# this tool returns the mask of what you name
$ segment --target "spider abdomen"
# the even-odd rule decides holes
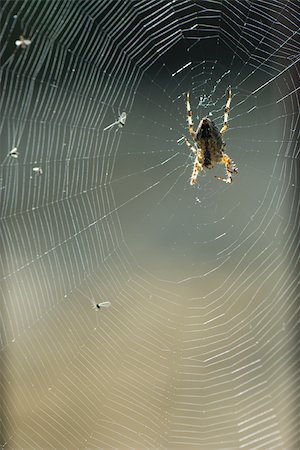
[[[207,147],[206,146],[204,153],[204,160],[203,165],[207,167],[209,167],[211,164],[211,154]]]
[[[222,148],[222,140],[215,137],[215,136],[211,136],[208,138],[202,138],[197,141],[197,145],[200,150],[201,155],[203,162],[203,166],[207,168],[213,168],[215,164],[220,163],[222,159],[223,155]]]

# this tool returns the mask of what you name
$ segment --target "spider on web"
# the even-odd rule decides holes
[[[232,174],[238,172],[238,170],[231,158],[224,152],[225,144],[222,138],[228,128],[228,118],[231,100],[232,96],[231,90],[230,86],[227,90],[227,100],[224,113],[224,121],[222,129],[219,131],[214,122],[206,117],[201,119],[195,132],[193,127],[192,114],[190,103],[190,95],[188,92],[186,97],[187,111],[187,117],[190,134],[194,142],[193,146],[186,137],[184,138],[186,144],[195,155],[194,166],[190,182],[191,185],[197,184],[198,173],[204,168],[211,169],[217,164],[224,164],[226,171],[226,178],[216,176],[217,179],[228,183],[232,183]]]

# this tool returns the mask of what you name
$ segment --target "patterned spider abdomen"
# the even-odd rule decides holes
[[[222,138],[218,130],[212,121],[204,117],[200,123],[198,129],[196,133],[196,141],[197,145],[201,152],[202,161],[203,166],[207,168],[213,168],[215,164],[220,162],[222,158],[223,154],[222,150],[223,144]]]

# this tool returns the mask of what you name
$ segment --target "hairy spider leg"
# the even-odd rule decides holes
[[[190,103],[190,93],[188,92],[186,96],[187,108],[187,118],[189,126],[189,131],[193,139],[194,139],[196,133],[195,132],[193,128],[192,113]]]
[[[202,169],[202,165],[199,160],[199,156],[198,154],[195,158],[193,170],[190,182],[190,185],[193,185],[197,183],[197,178],[199,173]]]
[[[230,107],[231,100],[232,96],[231,89],[230,86],[227,90],[227,100],[224,112],[224,123],[222,128],[220,131],[221,135],[225,134],[228,128],[228,119]]]
[[[185,136],[185,143],[194,154],[196,156],[195,158],[193,172],[191,177],[190,184],[192,185],[196,184],[196,181],[199,173],[202,169],[202,165],[199,161],[199,154],[193,145],[191,145],[191,144]]]
[[[232,173],[237,173],[238,171],[230,157],[226,154],[224,152],[221,162],[221,164],[225,165],[227,178],[220,177],[216,176],[217,179],[223,181],[227,183],[232,183]]]
[[[185,142],[186,144],[192,152],[196,155],[198,154],[197,151],[194,146],[190,143],[186,137],[184,137]]]

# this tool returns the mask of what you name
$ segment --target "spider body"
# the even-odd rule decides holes
[[[223,142],[220,133],[214,123],[207,118],[203,118],[200,123],[194,139],[198,149],[200,149],[200,159],[202,163],[202,166],[209,169],[213,168],[216,164],[221,162],[222,158],[222,152]]]
[[[228,87],[227,94],[227,101],[224,114],[224,123],[222,129],[219,131],[214,122],[207,118],[206,117],[201,120],[195,132],[193,127],[191,107],[190,108],[189,92],[187,95],[187,115],[190,134],[194,142],[192,146],[186,137],[185,139],[186,145],[192,150],[195,156],[194,166],[190,184],[193,185],[197,183],[197,177],[199,172],[204,168],[211,169],[217,164],[222,164],[226,167],[227,178],[217,177],[216,178],[227,183],[232,183],[232,173],[237,173],[237,169],[229,156],[225,154],[224,150],[225,144],[223,141],[223,136],[228,128],[228,117],[231,99],[231,89]]]

